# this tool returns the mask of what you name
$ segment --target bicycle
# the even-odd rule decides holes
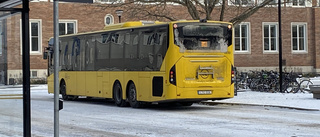
[[[310,87],[308,86],[313,85],[313,82],[309,79],[311,78],[302,77],[300,74],[298,79],[297,77],[297,81],[299,82],[299,91],[303,93],[310,93]]]
[[[247,83],[248,78],[248,74],[245,72],[241,72],[239,73],[241,74],[237,73],[236,82],[236,89],[239,90],[244,90],[249,89],[248,82]]]
[[[285,75],[284,89],[286,93],[296,93],[300,92],[305,93],[310,93],[310,89],[309,86],[314,84],[312,82],[309,78],[302,77],[302,75],[295,74],[291,72],[291,73]]]

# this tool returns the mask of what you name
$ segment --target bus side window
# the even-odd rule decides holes
[[[106,34],[102,34],[101,37],[102,41],[101,39],[101,43],[107,43],[107,41],[109,37],[108,36],[110,35]]]
[[[123,70],[124,63],[123,65],[124,57],[124,42],[125,34],[127,34],[123,31],[120,31],[112,34],[111,35],[112,39],[111,37],[110,52],[110,64],[113,65],[109,67],[113,70]]]
[[[130,44],[130,33],[126,33],[125,35],[124,42],[126,44]]]
[[[133,36],[133,40],[132,44],[135,45],[139,44],[138,43],[138,35],[131,35]]]
[[[138,35],[135,33],[129,34],[131,33],[127,33],[125,39],[126,43],[125,41],[125,53],[124,55],[126,59],[132,59],[137,58],[137,49],[138,39]]]
[[[68,44],[66,44],[64,51],[64,56],[63,54],[64,59],[63,64],[64,62],[63,66],[64,64],[64,69],[68,70],[67,69],[68,59]]]
[[[110,55],[111,53],[111,58],[123,58],[123,49],[124,39],[124,35],[123,33],[120,33],[116,34],[112,34],[111,39],[112,43],[111,41],[111,48]]]
[[[154,64],[155,60],[154,49],[154,29],[150,29],[152,28],[148,29],[141,30],[142,34],[141,35],[141,40],[142,44],[139,44],[139,62],[143,70],[153,70],[155,69]]]
[[[168,29],[164,28],[160,28],[159,31],[158,29],[154,36],[155,41],[154,54],[156,55],[155,62],[156,60],[156,64],[155,64],[157,69],[160,69],[161,65],[162,65],[165,54],[165,51],[167,47],[166,42],[167,44],[167,40],[166,36],[167,34],[166,30]]]

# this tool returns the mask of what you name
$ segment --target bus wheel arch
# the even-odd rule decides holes
[[[121,98],[123,97],[123,91],[120,81],[116,80],[113,85],[113,95],[112,95],[116,105],[120,107],[124,107],[129,105],[128,104],[125,99]]]
[[[65,100],[75,100],[79,97],[78,96],[72,95],[67,95],[66,91],[67,93],[66,87],[66,83],[64,79],[61,79],[60,84],[59,92],[62,96],[62,99]]]

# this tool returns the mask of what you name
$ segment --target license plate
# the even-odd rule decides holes
[[[198,95],[208,95],[212,94],[212,91],[210,90],[199,90],[198,93]]]

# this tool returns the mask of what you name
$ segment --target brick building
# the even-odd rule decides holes
[[[319,0],[313,0],[312,3],[308,0],[296,1],[298,0],[292,0],[293,2],[287,3],[282,5],[282,39],[283,61],[286,71],[307,72],[320,72],[320,7]],[[279,44],[278,43],[279,26],[278,21],[278,11],[277,6],[268,6],[261,9],[243,22],[235,27],[235,66],[240,70],[244,71],[262,69],[278,69]],[[60,2],[59,7],[59,18],[60,34],[66,34],[102,30],[106,22],[109,24],[118,23],[118,19],[115,10],[122,7],[112,8],[102,8],[96,4],[108,4],[108,1],[115,1],[113,0],[92,0],[85,3],[78,3]],[[53,36],[53,5],[52,0],[34,0],[30,2],[30,59],[31,79],[45,78],[47,74],[47,61],[42,59],[42,53],[47,46],[49,38]],[[16,79],[17,82],[22,76],[22,59],[21,32],[20,27],[21,23],[21,19],[20,15],[14,15],[6,19],[1,19],[0,28],[0,84],[9,84],[9,79]],[[170,14],[179,19],[191,19],[186,9],[178,5],[169,5]],[[239,10],[234,4],[239,4],[239,0],[233,3],[229,0],[224,20],[227,21],[237,14]],[[121,19],[123,22],[127,21],[146,20],[154,20],[154,18],[142,18],[127,12],[123,8],[124,12]],[[259,0],[249,0],[248,3],[242,3],[243,8],[247,5],[262,2]],[[219,13],[220,8],[218,4],[213,13],[214,20],[219,20],[215,13]],[[162,21],[168,21],[163,19],[157,20]]]

